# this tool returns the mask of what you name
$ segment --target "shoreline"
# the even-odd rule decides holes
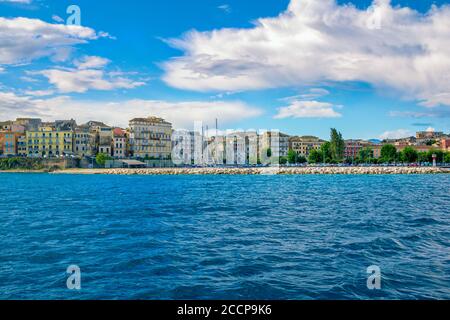
[[[110,169],[73,169],[57,170],[49,174],[92,175],[387,175],[432,174],[450,174],[450,168],[420,167],[280,167],[269,167],[267,168],[158,168],[136,169],[124,169],[120,168]]]

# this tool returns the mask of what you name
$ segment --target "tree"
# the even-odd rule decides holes
[[[307,161],[306,157],[302,156],[298,156],[297,159],[297,163],[303,164],[307,162]]]
[[[448,163],[446,164],[450,163],[450,152],[447,152],[444,157],[444,163]]]
[[[297,163],[297,154],[294,150],[290,149],[289,148],[288,155],[288,161],[290,164],[294,164]]]
[[[428,155],[428,153],[426,152],[419,152],[418,155],[418,162],[422,163],[429,162]]]
[[[442,150],[434,149],[436,150],[431,149],[433,150],[429,150],[428,155],[429,162],[432,162],[433,160],[433,154],[437,155],[436,156],[436,160],[438,163],[442,163],[444,159],[445,154]]]
[[[271,158],[272,156],[272,151],[269,147],[266,151],[266,154],[268,158]]]
[[[98,153],[96,156],[96,163],[101,166],[105,166],[106,162],[107,161],[112,159],[109,155],[102,153]]]
[[[323,161],[323,155],[321,151],[313,149],[310,153],[309,155],[308,162],[313,164],[320,163]]]
[[[382,158],[383,162],[387,162],[390,163],[396,161],[397,157],[397,151],[395,146],[390,144],[387,144],[383,146],[381,150],[381,160]]]
[[[374,154],[372,149],[368,147],[361,149],[359,152],[358,158],[358,162],[363,163],[371,163],[373,162]]]
[[[321,146],[320,150],[322,154],[322,162],[326,163],[330,163],[332,160],[333,159],[331,149],[331,144],[330,142],[326,142]]]
[[[345,143],[341,133],[336,130],[336,129],[332,128],[331,130],[330,139],[330,145],[331,159],[335,161],[340,162],[342,161],[344,157]]]
[[[418,152],[412,147],[408,146],[401,152],[401,156],[403,161],[408,163],[412,163],[417,162],[419,156]]]

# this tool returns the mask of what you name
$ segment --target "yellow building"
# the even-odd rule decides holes
[[[141,158],[166,159],[170,158],[172,149],[172,143],[171,139],[172,131],[172,124],[160,118],[154,117],[150,117],[146,118],[136,118],[131,120],[129,125],[130,139],[129,137],[130,153],[132,157]]]
[[[327,141],[322,140],[317,137],[311,136],[305,136],[301,137],[291,137],[289,141],[289,145],[290,149],[294,151],[300,156],[308,157],[311,151],[314,150],[320,150],[321,146]]]
[[[73,155],[73,131],[61,131],[57,130],[52,126],[42,126],[36,131],[27,131],[26,136],[27,148],[29,157],[51,157]]]

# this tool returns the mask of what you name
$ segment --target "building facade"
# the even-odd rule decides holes
[[[300,156],[302,156],[308,158],[312,150],[320,150],[322,145],[327,142],[314,136],[303,136],[301,137],[291,137],[289,140],[289,148],[295,152]]]
[[[162,159],[169,159],[171,156],[172,141],[171,137],[172,133],[172,124],[161,118],[153,117],[149,117],[147,118],[136,118],[131,120],[129,124],[129,130],[130,134],[129,138],[130,152],[130,156],[137,158]]]
[[[53,126],[46,125],[41,127],[35,131],[26,131],[27,153],[29,157],[56,157],[73,155],[73,131],[58,130]]]
[[[112,147],[112,153],[111,155],[116,158],[125,158],[127,155],[127,142],[126,131],[120,128],[115,128],[114,130],[113,128]]]

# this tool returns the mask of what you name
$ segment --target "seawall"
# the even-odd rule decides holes
[[[450,173],[450,169],[429,167],[283,167],[279,168],[275,167],[267,168],[159,168],[137,169],[71,169],[55,171],[51,174],[94,174],[117,175],[318,175],[322,174],[327,175],[358,175],[362,174],[369,175],[400,174],[437,174]]]

